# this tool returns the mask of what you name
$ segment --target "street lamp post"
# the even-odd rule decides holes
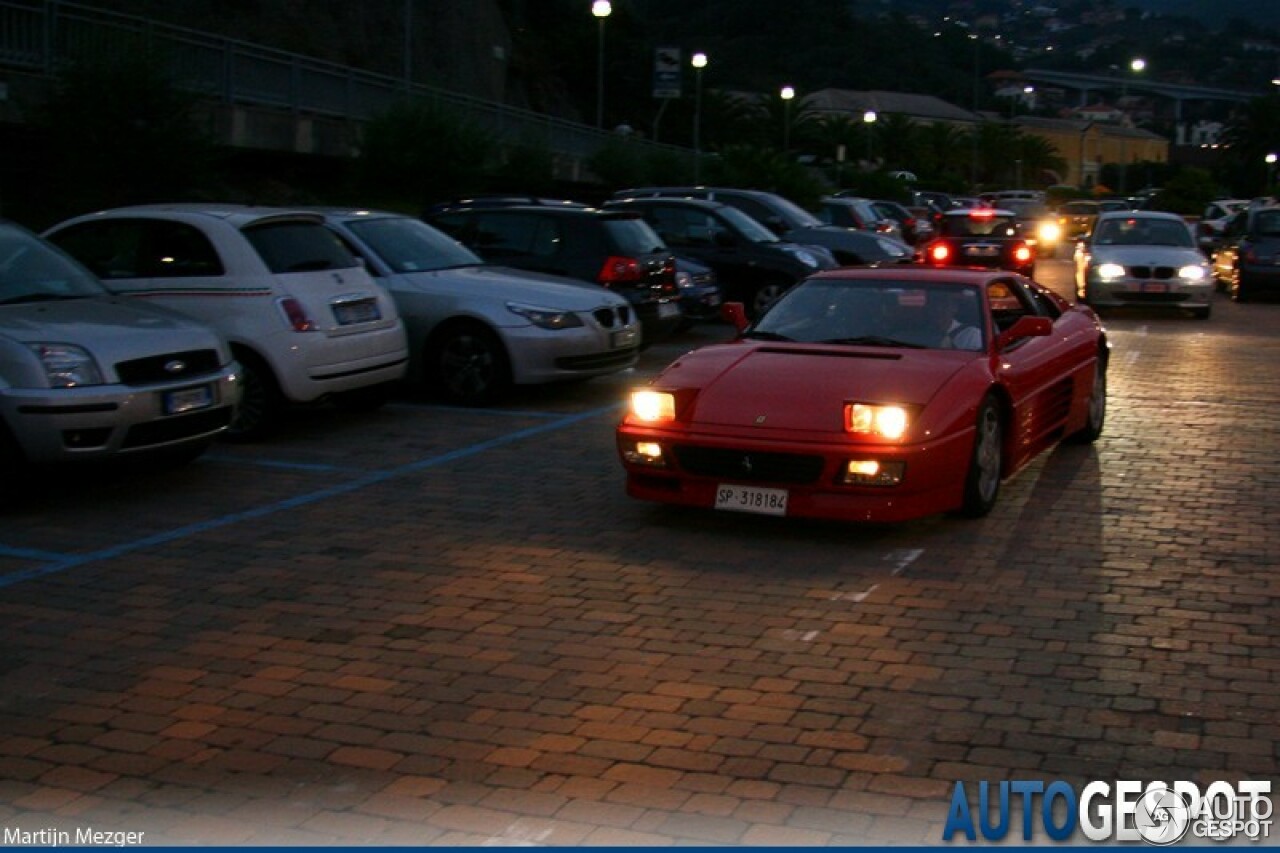
[[[700,132],[701,120],[702,85],[702,74],[709,61],[706,53],[698,52],[691,57],[691,64],[695,71],[695,106],[693,136],[694,158],[694,184],[700,184],[701,146],[701,136]]]
[[[1121,196],[1125,194],[1126,188],[1127,166],[1127,138],[1124,134],[1127,129],[1122,126],[1120,166],[1118,182],[1118,189]],[[1135,74],[1142,72],[1146,66],[1145,60],[1141,58],[1133,58],[1129,65],[1129,70]],[[1129,78],[1127,74],[1122,77],[1121,103],[1127,99],[1127,87]]]
[[[878,117],[876,111],[868,109],[864,112],[863,116],[864,128],[866,132],[867,142],[867,160],[869,168],[873,162],[873,153],[872,144],[873,140],[872,133],[872,125],[876,122]]]
[[[791,86],[784,86],[780,91],[780,98],[782,99],[784,106],[783,148],[785,152],[789,152],[790,125],[790,104],[795,96],[795,89]]]
[[[1269,193],[1271,192],[1275,182],[1275,171],[1277,160],[1280,159],[1280,156],[1275,153],[1268,153],[1264,159],[1267,166],[1267,183],[1263,190]]]
[[[598,58],[596,128],[603,128],[604,78],[605,53],[604,46],[604,30],[605,20],[611,13],[612,9],[610,0],[594,0],[591,9],[592,15],[598,19]]]

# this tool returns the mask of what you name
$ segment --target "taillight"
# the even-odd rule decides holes
[[[1033,251],[1028,245],[1018,245],[1014,250],[1013,257],[1020,263],[1029,263],[1033,257]]]
[[[609,256],[605,261],[598,276],[598,282],[607,287],[615,284],[636,282],[642,279],[642,268],[638,259],[620,256]],[[671,276],[674,277],[674,269]]]
[[[661,288],[664,293],[674,293],[678,292],[678,283],[676,277],[676,264],[674,258],[670,258],[664,263],[661,274]]]
[[[285,297],[278,302],[291,328],[297,332],[308,332],[316,330],[316,325],[308,316],[302,305],[295,298]]]
[[[928,254],[930,260],[936,263],[944,263],[949,259],[951,252],[949,247],[945,244],[936,244],[929,249]]]

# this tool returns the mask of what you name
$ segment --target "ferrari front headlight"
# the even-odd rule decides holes
[[[895,405],[881,405],[858,403],[848,403],[845,407],[845,428],[849,433],[867,435],[895,441],[905,436],[909,425],[908,411],[903,407]]]
[[[631,414],[641,421],[652,422],[663,420],[673,420],[675,416],[675,398],[673,394],[665,392],[646,390],[632,392],[630,403]]]

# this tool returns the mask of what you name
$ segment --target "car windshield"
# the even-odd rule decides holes
[[[89,272],[58,250],[53,248],[28,232],[12,226],[0,226],[0,305],[101,296],[108,293]]]
[[[1095,202],[1068,202],[1062,206],[1063,213],[1071,215],[1095,215],[1098,211],[1098,204]]]
[[[993,213],[990,209],[979,209],[973,212],[960,215],[951,215],[944,217],[941,227],[944,236],[955,237],[984,237],[1001,238],[1017,236],[1016,220],[1013,216]]]
[[[1000,201],[1000,207],[1014,213],[1021,219],[1045,218],[1050,215],[1046,206],[1039,202],[1031,200],[1010,199]]]
[[[1116,217],[1101,221],[1095,230],[1095,242],[1100,245],[1159,245],[1192,248],[1194,243],[1189,229],[1180,222],[1146,217]]]
[[[780,242],[777,235],[749,215],[735,208],[726,206],[718,210],[720,214],[737,229],[744,238],[754,243],[776,243]]]
[[[779,299],[744,337],[756,339],[858,346],[943,349],[985,350],[986,331],[981,319],[981,294],[977,285],[925,284],[914,281],[811,279],[796,287]]]
[[[824,225],[816,216],[781,196],[776,196],[773,200],[773,207],[790,229],[817,227]]]
[[[484,262],[470,250],[440,231],[417,220],[406,217],[378,217],[346,220],[346,226],[362,241],[389,267],[396,273],[410,273],[480,265]]]
[[[635,256],[668,251],[664,241],[650,225],[640,217],[624,217],[604,219],[604,225],[618,253]]]
[[[318,222],[274,221],[247,227],[243,232],[272,273],[283,274],[354,268],[359,262],[342,244],[338,237]]]

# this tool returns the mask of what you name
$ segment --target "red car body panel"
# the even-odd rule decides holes
[[[618,451],[635,442],[658,442],[668,458],[667,467],[659,468],[623,461],[631,497],[668,503],[712,508],[718,486],[739,484],[787,489],[787,515],[874,522],[899,521],[960,509],[974,441],[977,409],[989,393],[997,397],[1005,413],[1003,477],[1011,476],[1041,452],[1086,426],[1097,359],[1106,355],[1105,333],[1093,312],[1085,306],[1074,306],[1032,282],[1009,273],[911,268],[890,270],[848,269],[823,272],[813,278],[889,277],[906,281],[973,283],[1016,279],[1061,310],[1049,336],[1022,339],[1000,352],[995,347],[1000,328],[989,309],[985,352],[779,342],[745,339],[707,347],[682,356],[649,384],[652,389],[672,392],[677,400],[674,420],[645,423],[629,413],[617,428]],[[911,428],[900,442],[867,439],[844,431],[844,403],[850,401],[901,404],[912,410]],[[821,471],[802,482],[771,483],[723,468],[736,454],[748,462],[769,453],[805,458]],[[836,481],[850,458],[906,462],[904,480],[896,486],[845,485]],[[701,470],[705,457],[715,460],[714,470]]]

